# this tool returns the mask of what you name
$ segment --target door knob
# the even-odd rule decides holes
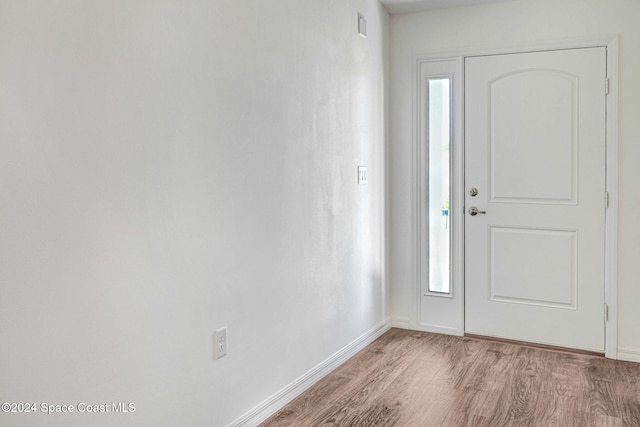
[[[482,211],[478,210],[478,208],[474,206],[473,206],[468,209],[468,213],[472,216],[474,216],[478,214],[486,214],[486,211]]]

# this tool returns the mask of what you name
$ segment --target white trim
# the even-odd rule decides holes
[[[417,330],[425,332],[435,333],[449,335],[460,336],[464,336],[464,332],[456,328],[430,324],[421,323],[417,325]]]
[[[391,319],[391,328],[411,329],[409,323],[409,318],[404,316],[392,316]]]
[[[465,152],[466,148],[465,113],[464,102],[466,90],[465,83],[466,79],[465,72],[465,58],[463,55],[459,65],[460,87],[460,94],[458,110],[460,125],[460,141],[461,150],[459,162],[459,169],[456,173],[457,183],[457,187],[454,187],[454,194],[457,194],[458,204],[462,210],[457,228],[459,235],[453,240],[458,243],[458,247],[453,249],[457,252],[459,266],[457,270],[459,277],[461,299],[459,305],[458,319],[460,327],[457,335],[463,336],[465,331],[465,289],[466,271],[465,267],[466,263],[465,256],[465,202],[466,198],[465,193]]]
[[[457,58],[440,60],[418,61],[419,97],[417,114],[418,136],[416,149],[417,157],[418,180],[417,184],[418,232],[419,239],[418,252],[418,274],[421,285],[418,311],[420,322],[422,313],[422,296],[434,296],[440,298],[453,298],[454,294],[453,283],[453,276],[449,280],[449,291],[444,293],[433,292],[429,290],[429,219],[428,195],[429,189],[429,128],[427,116],[429,115],[429,80],[434,79],[448,79],[450,86],[449,94],[450,98],[450,120],[449,131],[451,148],[455,145],[455,139],[453,121],[455,117],[454,109],[456,102],[453,89],[457,84],[454,73],[450,64],[456,64]],[[451,255],[453,251],[452,233],[449,231],[450,247],[450,271],[453,264]],[[454,180],[450,178],[449,190],[453,193]],[[453,171],[453,157],[449,161],[450,169],[450,176]],[[453,224],[452,209],[455,206],[451,205],[449,219]]]
[[[389,105],[390,93],[389,50],[387,45],[384,53],[386,57],[384,68],[385,76],[384,87],[385,85],[384,98],[384,120],[383,124],[384,128],[383,134],[384,138],[381,149],[382,161],[382,169],[381,174],[383,178],[381,215],[383,219],[384,229],[381,238],[383,241],[381,245],[381,275],[383,287],[382,288],[384,295],[383,301],[384,305],[383,316],[390,316],[391,304],[391,282],[390,278],[391,266],[391,240],[390,236],[391,224],[391,216],[390,189],[391,183],[390,168],[390,148],[389,144],[390,122]]]
[[[421,58],[415,58],[414,64],[416,73],[413,80],[413,86],[412,127],[413,131],[411,149],[412,149],[411,158],[412,160],[410,172],[410,193],[411,196],[410,205],[413,208],[409,211],[412,216],[410,223],[414,227],[410,235],[413,239],[412,245],[414,257],[412,258],[415,277],[414,289],[415,293],[408,293],[414,297],[408,301],[408,307],[413,307],[413,312],[409,311],[409,325],[411,329],[417,329],[418,319],[420,314],[421,286],[421,276],[420,272],[421,268],[420,257],[421,250],[420,215],[420,188],[419,181],[421,178],[421,159],[419,147],[420,143],[421,126],[420,113],[421,106],[422,80],[420,69],[420,62]]]
[[[226,427],[247,426],[256,426],[274,414],[283,407],[356,354],[365,347],[370,344],[391,328],[391,319],[388,318],[383,321],[362,335],[306,373],[231,423]]]
[[[426,62],[470,57],[514,53],[597,47],[605,47],[607,51],[607,76],[610,81],[610,90],[607,96],[606,139],[606,188],[610,196],[609,207],[606,212],[605,271],[605,302],[609,308],[609,320],[605,325],[605,354],[607,358],[638,358],[634,350],[629,351],[617,347],[618,316],[617,304],[618,286],[618,153],[618,79],[619,35],[603,35],[595,37],[540,41],[517,46],[446,49],[433,50],[413,56],[414,65],[417,69],[413,92],[413,126],[414,130],[412,152],[414,161],[411,168],[412,183],[412,218],[415,254],[414,259],[416,293],[412,293],[418,301],[409,301],[409,307],[414,307],[415,313],[409,313],[408,325],[417,330],[424,328],[433,328],[420,323],[422,294],[421,290],[420,253],[420,198],[418,182],[421,168],[419,152],[420,136],[420,64]],[[464,296],[464,244],[459,257],[462,263],[460,275],[462,296]],[[464,195],[464,175],[455,185],[452,191]],[[464,326],[464,303],[461,303],[459,314]],[[457,227],[462,235],[451,242],[458,242],[460,237],[464,243],[464,231],[463,227]],[[448,330],[448,327],[433,326],[435,329]],[[460,74],[464,86],[464,66]],[[464,126],[462,126],[461,137],[464,145]],[[463,113],[458,116],[464,122]],[[465,167],[462,162],[462,174]]]
[[[618,57],[619,53],[618,44],[618,36],[614,36],[607,45],[607,77],[609,81],[609,92],[607,96],[606,143],[606,190],[609,195],[609,206],[606,212],[606,239],[605,248],[606,252],[605,269],[605,302],[608,306],[608,320],[605,324],[605,356],[614,359],[618,358],[617,338],[618,332],[618,303],[618,257],[617,253],[618,243]]]
[[[640,363],[640,348],[634,348],[618,347],[617,352],[618,360],[621,360]]]
[[[423,61],[449,59],[459,57],[468,58],[466,57],[483,56],[516,53],[523,53],[540,51],[559,50],[584,48],[599,47],[611,47],[614,43],[617,48],[618,34],[606,34],[600,36],[550,40],[500,47],[495,47],[489,46],[452,49],[434,49],[414,55],[414,62]]]

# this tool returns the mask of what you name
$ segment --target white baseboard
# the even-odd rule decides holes
[[[464,331],[462,331],[456,328],[447,327],[429,324],[422,323],[418,324],[415,328],[410,326],[410,321],[408,317],[400,316],[391,316],[391,327],[404,329],[413,330],[443,334],[447,335],[462,336],[464,335]]]
[[[617,359],[627,361],[640,363],[640,348],[632,348],[618,347],[617,354]]]
[[[464,335],[464,331],[462,331],[456,328],[447,327],[429,324],[420,323],[416,329],[420,331],[429,332],[447,335],[462,336]]]
[[[391,319],[386,319],[359,337],[318,365],[260,404],[228,425],[227,427],[256,426],[265,420],[324,377],[330,373],[391,328]]]
[[[400,316],[392,316],[391,319],[391,327],[403,329],[411,329],[409,325],[409,319],[408,317]]]

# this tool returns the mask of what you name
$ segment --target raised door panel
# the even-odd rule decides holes
[[[557,70],[526,69],[500,76],[489,82],[489,112],[488,116],[490,160],[491,202],[548,203],[576,203],[577,167],[577,77]]]

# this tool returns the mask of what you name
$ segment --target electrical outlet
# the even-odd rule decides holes
[[[215,360],[227,355],[227,327],[223,327],[216,330],[214,339],[215,355]]]

